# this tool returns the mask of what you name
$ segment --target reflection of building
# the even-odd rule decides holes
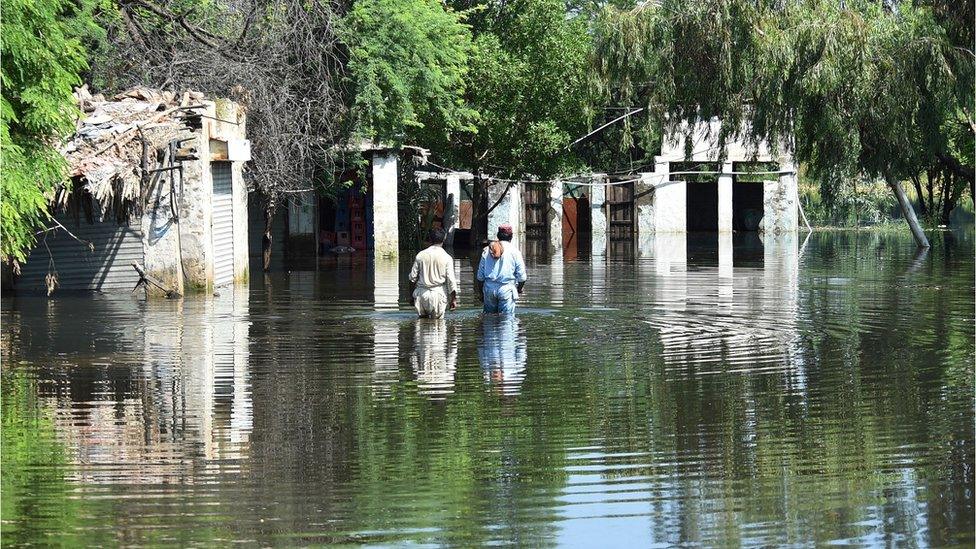
[[[483,315],[482,320],[483,335],[478,344],[478,354],[482,369],[487,380],[497,385],[503,394],[511,395],[518,394],[524,377],[527,357],[527,337],[519,331],[519,323],[515,315]]]
[[[798,249],[796,234],[764,235],[757,251],[753,246],[737,247],[732,244],[731,235],[727,235],[728,242],[713,246],[688,244],[686,235],[680,234],[658,234],[642,243],[641,255],[652,259],[656,276],[646,283],[644,290],[653,296],[654,310],[644,321],[659,330],[665,362],[674,367],[673,374],[694,367],[699,373],[712,367],[751,369],[786,367],[797,343],[798,301]],[[688,255],[707,258],[717,254],[717,262],[691,260]],[[742,267],[738,258],[740,253],[745,257]],[[706,246],[704,253],[697,246]]]
[[[51,398],[56,430],[67,446],[79,476],[86,481],[98,483],[153,484],[189,477],[208,460],[243,459],[249,454],[252,425],[251,381],[248,354],[249,332],[247,288],[237,288],[216,298],[190,302],[176,301],[149,301],[144,307],[119,316],[119,322],[127,322],[133,311],[142,316],[138,321],[145,327],[140,340],[126,348],[135,362],[121,369],[120,380],[137,379],[124,393],[92,393],[65,388],[69,399]],[[99,367],[93,363],[83,365],[90,371]]]

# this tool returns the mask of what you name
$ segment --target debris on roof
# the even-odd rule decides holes
[[[137,203],[142,190],[141,182],[143,177],[143,140],[147,145],[147,167],[151,170],[159,164],[158,152],[166,148],[173,139],[190,136],[182,117],[189,109],[199,104],[205,97],[199,92],[186,92],[178,97],[172,92],[141,87],[130,89],[107,100],[103,94],[92,95],[85,85],[75,90],[74,95],[82,112],[75,131],[59,148],[69,165],[69,175],[75,183],[58,188],[53,199],[54,206],[64,208],[72,192],[85,191],[101,206],[103,213],[112,209],[119,210]]]

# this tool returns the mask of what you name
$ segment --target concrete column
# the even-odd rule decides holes
[[[249,240],[248,191],[243,175],[244,161],[234,161],[232,165],[232,179],[233,213],[234,229],[233,233],[234,245],[234,277],[235,283],[245,283],[249,281]]]
[[[494,239],[499,226],[506,223],[511,224],[515,233],[514,240],[518,243],[520,236],[520,231],[517,223],[520,189],[519,185],[514,184],[509,188],[508,182],[492,181],[488,187],[488,204],[489,208],[497,203],[494,209],[488,214],[487,235],[489,239]]]
[[[560,264],[561,263],[562,249],[562,229],[563,207],[562,191],[563,187],[562,181],[555,181],[550,183],[549,188],[549,208],[547,213],[549,242],[549,252],[555,261],[558,256]]]
[[[179,238],[184,278],[184,287],[187,293],[194,291],[210,291],[213,286],[212,213],[212,203],[213,187],[211,169],[210,137],[214,129],[215,121],[204,118],[202,128],[196,132],[198,138],[190,144],[196,148],[199,160],[183,162],[183,193],[180,198],[179,213]],[[217,117],[213,104],[205,101],[206,107],[202,114]]]
[[[184,277],[182,268],[179,231],[181,226],[172,214],[172,200],[171,187],[174,183],[174,178],[167,175],[160,178],[151,196],[142,216],[144,259],[143,264],[149,274],[158,280],[166,287],[184,294]],[[164,292],[152,285],[146,285],[149,296],[164,296]],[[176,175],[176,186],[178,187],[178,175]]]
[[[763,182],[764,196],[764,214],[761,229],[764,233],[775,234],[791,233],[798,230],[797,178],[795,173],[784,173],[776,180]],[[794,166],[790,163],[783,163],[780,169],[794,171]]]
[[[591,253],[593,257],[601,257],[606,255],[608,222],[605,205],[606,199],[606,187],[602,185],[607,182],[607,177],[603,174],[594,174],[592,180],[594,186],[590,187],[591,231]]]
[[[398,219],[397,190],[398,180],[397,157],[393,151],[375,151],[372,158],[373,224],[373,253],[374,259],[383,258],[396,258],[398,254]]]
[[[721,233],[731,233],[733,228],[732,220],[733,216],[732,200],[733,186],[733,162],[726,162],[722,164],[721,173],[718,179],[718,231]]]
[[[459,227],[460,223],[460,211],[459,207],[461,198],[460,185],[460,177],[456,174],[448,174],[446,180],[446,190],[444,220],[444,227],[447,233],[446,244],[448,248],[453,248],[455,232]]]
[[[655,229],[654,220],[654,190],[656,182],[664,176],[660,173],[642,173],[639,180],[635,184],[635,205],[637,252],[638,257],[648,257],[652,255],[653,235]],[[666,172],[667,163],[664,163]]]

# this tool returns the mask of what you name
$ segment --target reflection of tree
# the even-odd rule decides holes
[[[430,333],[396,316],[352,317],[330,302],[338,273],[285,279],[252,290],[246,321],[250,326],[247,354],[253,418],[248,444],[217,449],[224,459],[204,460],[199,409],[191,399],[195,385],[176,383],[194,370],[198,323],[182,328],[183,363],[146,358],[170,353],[164,329],[143,339],[98,340],[69,358],[80,367],[63,364],[3,373],[3,514],[14,541],[54,531],[67,543],[112,543],[117,530],[131,543],[151,543],[177,512],[193,515],[202,501],[213,516],[182,516],[180,540],[196,541],[234,534],[264,543],[419,542],[472,546],[500,540],[531,546],[559,543],[569,518],[628,513],[643,535],[661,543],[742,541],[753,545],[820,544],[843,538],[855,543],[964,544],[973,532],[973,272],[938,249],[914,272],[914,248],[904,236],[813,234],[791,291],[786,291],[760,267],[736,268],[731,295],[716,290],[715,271],[695,271],[673,286],[652,270],[641,275],[639,293],[612,281],[632,275],[628,267],[609,263],[600,310],[572,309],[572,303],[586,303],[590,266],[565,265],[565,308],[552,316],[524,315],[507,341],[517,341],[524,370],[517,392],[496,392],[481,368],[487,333],[479,321],[455,316]],[[134,513],[129,499],[76,500],[81,470],[70,446],[85,426],[57,418],[91,419],[99,398],[113,420],[136,428],[131,443],[182,460],[179,474],[148,465],[128,468],[171,499],[146,503]],[[20,360],[24,348],[46,358],[47,328],[64,319],[22,312],[3,359]],[[433,399],[423,365],[454,364],[451,391]],[[663,319],[712,329],[680,346],[675,332],[663,332]],[[229,394],[213,396],[214,433],[223,433],[233,408]],[[75,523],[96,516],[108,527],[72,534]],[[125,476],[110,493],[126,496],[144,488]],[[376,349],[376,325],[389,330],[389,348]],[[93,356],[117,357],[116,367],[93,364]],[[737,337],[750,330],[762,336],[760,344]],[[376,378],[376,359],[381,359],[389,379]],[[149,473],[170,474],[168,486]],[[354,300],[373,299],[371,287]]]

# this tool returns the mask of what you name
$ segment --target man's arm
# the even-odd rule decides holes
[[[522,255],[520,253],[515,256],[515,265],[514,274],[517,286],[518,292],[521,295],[527,279],[526,269]]]
[[[415,301],[414,294],[419,276],[419,270],[420,268],[419,261],[415,259],[415,261],[410,272],[409,277],[409,285],[410,301],[413,305]]]
[[[449,306],[451,310],[457,309],[457,297],[459,286],[454,268],[454,259],[448,255],[444,258],[447,278],[448,292],[450,299]]]

